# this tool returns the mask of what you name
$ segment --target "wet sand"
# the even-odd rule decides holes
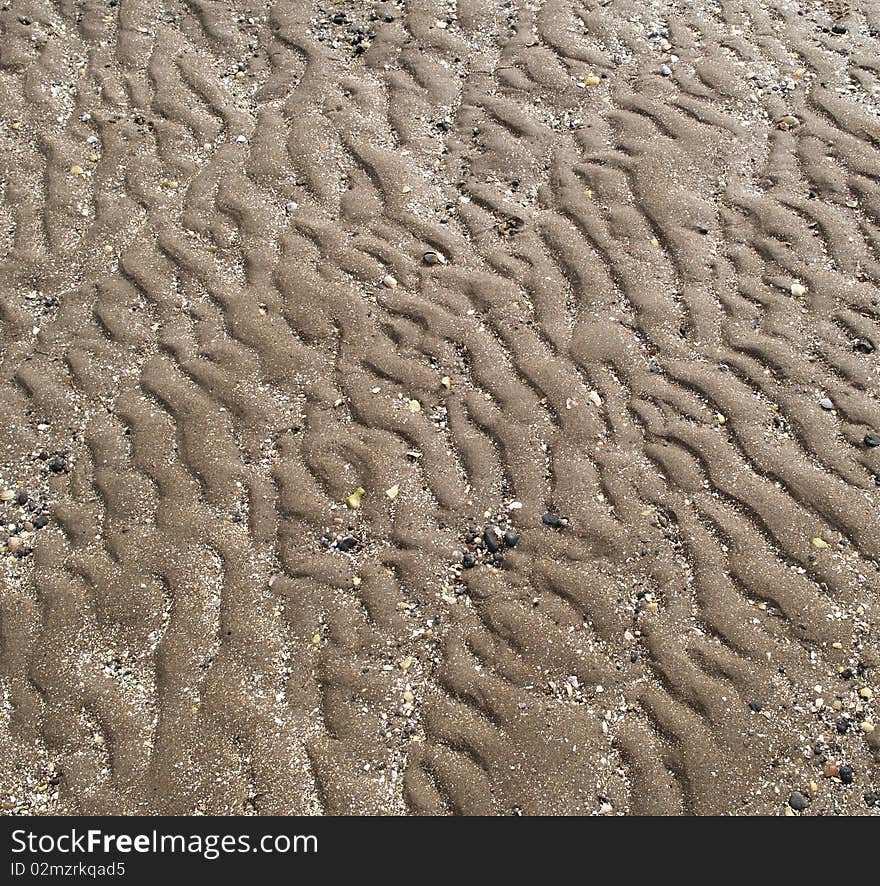
[[[880,590],[880,289],[880,5],[785,0],[454,2],[49,2],[8,0],[0,11],[0,797],[5,813],[880,815]]]

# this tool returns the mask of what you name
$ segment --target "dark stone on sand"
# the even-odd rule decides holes
[[[797,811],[802,811],[806,809],[808,805],[808,800],[804,795],[797,791],[794,791],[790,797],[788,803],[791,808]]]
[[[869,808],[873,808],[880,804],[880,798],[877,794],[873,793],[866,793],[863,798],[866,804]]]
[[[358,543],[356,538],[350,535],[346,535],[339,539],[337,543],[337,549],[343,552],[347,552],[352,550],[356,547]]]
[[[838,776],[843,784],[851,784],[854,776],[853,769],[847,765],[841,765],[838,770]]]
[[[551,512],[547,512],[542,517],[542,522],[546,525],[553,528],[557,528],[561,526],[562,522],[559,516]]]
[[[497,553],[500,549],[501,543],[493,527],[487,526],[484,530],[483,536],[486,548],[492,553]]]
[[[468,569],[474,567],[476,562],[474,556],[470,553],[466,553],[462,559],[462,563],[463,567]]]
[[[836,724],[836,729],[839,734],[845,734],[849,729],[850,724],[848,720],[844,719],[839,719]]]
[[[55,473],[64,473],[67,469],[67,464],[64,458],[60,456],[54,456],[49,462],[48,466],[51,471]],[[880,438],[878,438],[878,442],[880,442]]]
[[[49,522],[48,518],[44,515],[40,515],[34,519],[33,524],[35,529],[41,529],[45,527]]]
[[[841,35],[847,33],[847,27],[843,25],[834,25],[831,30],[835,34]]]
[[[875,447],[880,446],[880,435],[870,432],[865,435],[864,440],[864,444],[868,447],[872,448]]]
[[[762,711],[764,707],[763,703],[757,701],[749,702],[749,707],[753,712],[758,713]]]
[[[507,547],[512,548],[516,546],[520,538],[520,534],[512,529],[508,529],[504,534],[504,542]]]
[[[868,340],[860,338],[856,338],[853,342],[853,349],[858,352],[866,354],[872,353],[875,349],[873,343]]]
[[[19,505],[23,506],[27,504],[28,500],[28,496],[26,492],[22,491],[18,496],[17,500]]]

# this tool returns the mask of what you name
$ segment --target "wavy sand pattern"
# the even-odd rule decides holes
[[[880,397],[880,6],[781,0],[533,0],[439,2],[6,0],[0,12],[0,515],[2,519],[0,791],[6,811],[116,813],[383,813],[878,814],[880,459]],[[480,554],[486,524],[520,533],[495,569]],[[360,486],[360,508],[344,502]]]

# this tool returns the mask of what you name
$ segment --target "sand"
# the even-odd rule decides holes
[[[164,2],[7,0],[0,12],[0,801],[6,813],[880,815],[880,641],[880,445],[880,243],[880,6],[875,2],[601,0]]]

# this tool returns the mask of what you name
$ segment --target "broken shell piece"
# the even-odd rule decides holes
[[[443,376],[441,379],[441,384],[446,390],[450,390],[452,385],[451,378],[448,376]]]
[[[361,505],[361,501],[365,491],[362,487],[358,487],[353,493],[346,498],[345,503],[351,509],[359,509]]]
[[[392,275],[388,274],[383,277],[382,282],[385,287],[390,288],[394,288],[398,285],[398,281]]]
[[[396,499],[399,493],[399,485],[395,484],[386,490],[385,493],[388,498],[392,500]]]
[[[597,407],[601,407],[602,403],[601,397],[597,391],[593,390],[588,393],[588,397],[591,402]]]
[[[807,291],[807,287],[800,283],[792,283],[790,289],[791,294],[796,297],[803,297]]]
[[[416,413],[421,412],[421,405],[418,400],[412,399],[408,403],[408,407],[411,412]]]
[[[439,264],[446,264],[446,259],[444,255],[437,251],[428,251],[423,254],[423,262],[427,265],[431,266]]]

